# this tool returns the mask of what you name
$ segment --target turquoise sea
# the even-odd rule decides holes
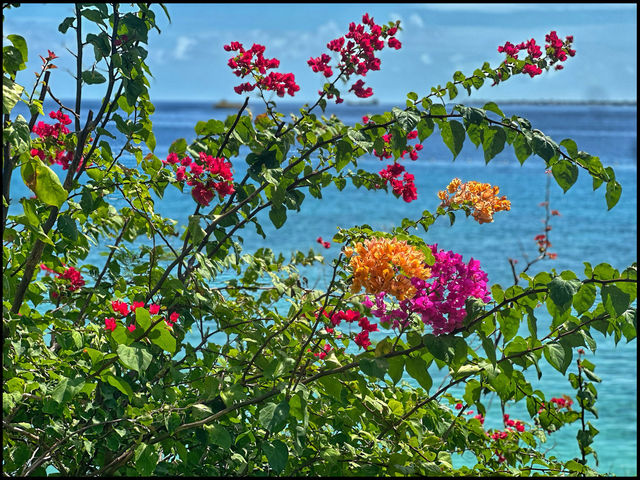
[[[305,251],[314,248],[325,256],[325,267],[310,272],[309,278],[321,285],[329,280],[331,260],[340,252],[337,243],[326,250],[315,242],[318,235],[328,241],[336,232],[336,227],[347,227],[366,223],[377,229],[390,229],[404,217],[418,219],[424,209],[435,210],[438,203],[436,192],[444,188],[453,177],[491,183],[512,201],[511,211],[497,213],[494,223],[481,225],[460,215],[453,227],[443,218],[432,226],[425,239],[441,248],[458,252],[467,260],[472,257],[479,260],[491,283],[500,283],[505,289],[514,282],[507,258],[519,259],[518,267],[526,263],[523,253],[532,258],[536,255],[535,235],[542,233],[545,209],[539,205],[544,201],[548,176],[542,159],[533,156],[521,166],[509,146],[486,166],[482,153],[468,140],[455,162],[436,131],[425,143],[418,161],[405,161],[405,166],[414,176],[419,199],[408,204],[384,192],[372,192],[348,186],[341,192],[329,186],[320,200],[307,195],[301,213],[289,212],[288,222],[279,230],[273,229],[265,213],[267,240],[261,239],[251,226],[241,233],[246,251],[268,246],[277,252]],[[594,266],[605,261],[621,271],[637,259],[637,105],[575,104],[532,104],[504,103],[499,106],[507,116],[518,115],[529,119],[532,125],[558,142],[566,138],[574,139],[579,149],[599,157],[604,165],[612,166],[623,191],[619,204],[607,212],[603,186],[594,192],[590,178],[582,171],[576,183],[565,195],[552,178],[550,185],[550,208],[561,213],[551,218],[550,251],[557,253],[557,259],[538,262],[527,272],[572,270],[583,277],[584,260]],[[637,341],[615,345],[612,338],[604,338],[596,332],[598,350],[585,356],[595,365],[602,382],[598,387],[598,419],[589,419],[599,431],[594,446],[599,456],[598,471],[618,475],[637,475]],[[211,103],[157,102],[153,120],[157,142],[156,155],[163,158],[174,140],[182,137],[189,141],[195,138],[194,127],[198,120],[223,119],[236,112],[225,109],[213,109]],[[183,226],[195,206],[191,196],[169,187],[163,201],[156,203],[158,213],[179,220]],[[547,445],[551,453],[564,460],[579,456],[576,434],[578,425],[573,425],[550,436]],[[568,381],[544,362],[540,362],[544,375],[539,382],[533,371],[534,387],[546,392],[547,398],[574,393]],[[330,107],[346,125],[361,121],[362,116],[389,110],[393,105],[343,105]],[[498,400],[490,404],[485,427],[502,427]],[[373,157],[360,160],[358,167],[377,172],[387,165]],[[20,183],[19,176],[11,181],[13,202],[31,193]],[[524,404],[506,408],[513,419],[525,411]],[[95,252],[85,261],[101,267],[105,259]],[[253,99],[248,106],[255,115],[264,112],[257,100]],[[281,112],[296,112],[298,107],[281,103]],[[233,160],[237,178],[244,169],[237,158]],[[443,375],[434,370],[434,387]],[[132,166],[133,158],[123,162]]]

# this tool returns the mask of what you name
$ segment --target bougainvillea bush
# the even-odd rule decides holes
[[[560,69],[574,54],[572,37],[550,32],[545,39],[498,46],[505,59],[495,67],[483,62],[474,72],[456,72],[446,85],[407,95],[405,104],[350,125],[322,114],[327,106],[351,95],[365,99],[374,94],[366,74],[383,75],[379,51],[401,49],[398,23],[378,24],[367,14],[297,68],[311,68],[323,85],[314,104],[304,104],[291,118],[279,113],[275,99],[299,93],[294,73],[281,71],[278,59],[268,57],[268,46],[228,41],[229,64],[211,67],[239,79],[234,92],[245,97],[241,108],[225,120],[194,120],[196,140],[174,139],[168,151],[157,151],[152,121],[147,45],[158,15],[168,14],[162,5],[75,4],[75,15],[61,20],[59,31],[75,44],[77,98],[72,105],[59,101],[55,85],[72,80],[55,69],[56,52],[31,52],[22,36],[8,31],[3,52],[3,471],[10,475],[334,475],[592,475],[598,377],[584,350],[596,350],[595,330],[618,340],[636,337],[636,265],[619,272],[607,264],[587,265],[584,272],[519,273],[510,287],[489,284],[480,259],[468,258],[429,241],[429,229],[435,221],[499,222],[512,208],[498,186],[455,177],[438,192],[417,191],[411,169],[428,137],[441,140],[456,158],[466,138],[482,151],[487,162],[506,148],[522,163],[535,156],[565,192],[580,174],[589,175],[611,209],[622,194],[613,170],[566,138],[558,143],[521,117],[506,117],[494,102],[479,108],[451,103],[461,90],[468,93],[513,79],[524,82],[551,69]],[[295,252],[289,260],[267,248],[244,252],[238,236],[246,226],[264,235],[261,220],[282,228],[289,213],[334,184],[341,191],[348,182],[367,190],[386,190],[396,202],[422,201],[427,208],[418,219],[398,218],[396,228],[382,232],[360,224],[341,230],[330,240],[318,238],[321,247],[341,249],[331,265],[318,265],[320,254]],[[547,436],[576,421],[580,456],[564,461],[544,453]],[[546,362],[568,378],[566,396],[549,398],[524,376]],[[155,212],[169,188],[193,199],[193,212],[183,227]],[[308,288],[299,271],[311,264],[328,270],[330,280],[319,289]],[[103,101],[95,111],[84,111],[81,92],[86,85],[103,86]],[[485,427],[488,401],[500,403],[502,428]],[[21,180],[34,194],[17,202],[9,188]],[[25,70],[28,56],[41,55],[42,65],[35,78]],[[380,171],[359,169],[358,158],[380,158]],[[544,234],[536,238],[540,259],[553,258]],[[265,111],[253,117],[246,108],[250,95]],[[428,371],[441,370],[446,380],[437,387]],[[96,266],[86,259],[97,248],[105,252]],[[527,415],[512,419],[514,404],[526,406]],[[451,457],[464,452],[471,460],[461,467]],[[550,314],[550,325],[537,324],[540,311]],[[43,111],[44,99],[55,102],[57,109]],[[26,104],[28,117],[16,113],[18,103]]]

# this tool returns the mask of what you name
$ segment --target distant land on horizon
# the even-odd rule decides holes
[[[567,99],[563,100],[551,99],[541,99],[537,100],[527,99],[504,99],[500,100],[482,99],[470,99],[466,101],[458,103],[475,104],[485,104],[489,102],[493,102],[497,104],[526,104],[541,105],[545,104],[552,105],[610,105],[633,106],[637,106],[637,99],[615,100],[585,100]],[[242,103],[243,101],[223,99],[159,99],[154,102],[163,103],[201,104],[210,103],[213,105],[220,102],[227,102],[230,104]],[[295,104],[300,106],[300,102],[293,100],[279,100],[280,104],[288,106]],[[405,99],[394,101],[387,101],[379,102],[378,105],[387,105],[404,103]],[[357,102],[343,105],[351,107],[370,106],[372,104],[365,102],[359,103]],[[82,102],[98,102],[102,100],[101,98],[83,98]],[[71,98],[61,99],[62,104],[72,104],[76,101]],[[456,103],[448,100],[445,103],[450,104]],[[53,101],[50,98],[46,101]]]

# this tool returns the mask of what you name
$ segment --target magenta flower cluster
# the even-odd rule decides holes
[[[371,314],[380,319],[380,324],[387,328],[405,327],[411,314],[418,314],[426,325],[431,326],[435,335],[447,334],[462,326],[466,313],[465,303],[468,298],[477,298],[485,302],[491,301],[487,286],[488,279],[485,272],[481,270],[479,261],[472,259],[467,263],[462,260],[462,256],[451,251],[437,250],[437,244],[430,246],[436,262],[431,266],[431,276],[426,280],[412,277],[411,282],[417,291],[413,297],[399,302],[398,307],[391,310],[384,301],[386,293],[382,292],[375,296],[373,301],[367,296],[363,302],[364,306],[371,309]]]
[[[348,34],[328,42],[327,47],[330,51],[338,53],[339,59],[337,67],[340,75],[348,81],[353,74],[365,77],[368,72],[380,70],[380,59],[376,57],[376,52],[382,50],[385,46],[385,42],[391,48],[398,50],[403,45],[394,36],[398,31],[398,24],[392,27],[376,24],[373,18],[365,13],[360,24],[350,22]],[[329,79],[334,73],[329,63],[333,59],[328,55],[323,53],[320,57],[310,58],[307,62],[313,72],[319,72]],[[371,87],[365,88],[364,80],[358,79],[349,88],[357,97],[367,98],[373,95],[373,91]],[[318,91],[321,96],[326,95],[328,99],[334,98],[334,92]],[[336,103],[342,103],[343,99],[336,93]]]

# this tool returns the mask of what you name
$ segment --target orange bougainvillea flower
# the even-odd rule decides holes
[[[442,202],[443,206],[448,207],[454,204],[471,206],[474,210],[472,214],[475,220],[480,224],[493,222],[493,216],[495,212],[506,210],[510,210],[511,205],[510,201],[506,199],[506,196],[498,197],[499,191],[499,187],[489,185],[491,184],[472,181],[462,183],[459,178],[454,178],[448,186],[446,191],[439,191],[438,196]]]
[[[411,278],[416,277],[423,280],[429,277],[430,269],[426,266],[424,254],[419,250],[403,241],[385,238],[373,238],[346,248],[344,253],[350,260],[350,265],[353,270],[353,282],[351,288],[352,292],[357,293],[363,288],[370,294],[385,292],[394,296],[399,300],[412,297],[416,292],[411,282]]]

